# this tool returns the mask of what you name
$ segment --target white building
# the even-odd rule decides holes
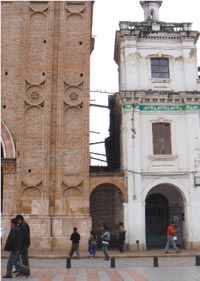
[[[198,74],[196,44],[200,33],[191,29],[192,23],[170,23],[162,22],[159,18],[159,11],[162,1],[139,1],[144,11],[144,22],[120,22],[120,29],[116,31],[115,52],[115,60],[119,67],[119,91],[110,100],[116,105],[110,114],[121,120],[119,128],[121,168],[124,172],[127,184],[128,196],[128,202],[124,204],[124,217],[127,234],[127,242],[131,249],[144,249],[157,246],[164,247],[166,236],[166,229],[170,220],[176,220],[178,232],[178,243],[193,249],[200,247],[200,226],[199,222],[200,210],[200,80]]]

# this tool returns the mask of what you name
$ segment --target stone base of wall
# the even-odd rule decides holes
[[[51,217],[47,216],[45,217],[39,216],[35,217],[31,216],[24,216],[25,220],[26,220],[30,227],[31,237],[31,242],[30,251],[33,252],[56,251],[69,252],[71,245],[70,236],[73,231],[73,227],[77,227],[78,232],[81,236],[80,245],[80,251],[87,251],[88,245],[88,239],[91,229],[91,217],[86,215],[66,216],[57,216]],[[10,230],[10,221],[15,215],[11,216],[3,216],[2,219],[3,234],[2,239],[2,248],[3,250],[8,235]]]
[[[145,251],[146,249],[146,244],[144,243],[135,244],[137,243],[133,244],[129,244],[129,247],[128,247],[130,251]]]
[[[184,243],[185,249],[190,250],[200,250],[200,241],[198,242],[186,242]]]

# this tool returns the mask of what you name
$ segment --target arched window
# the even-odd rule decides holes
[[[171,127],[170,123],[154,123],[152,124],[153,142],[153,154],[161,154],[168,155],[172,153],[171,150]]]
[[[154,11],[155,10],[151,9],[150,14],[150,18],[153,19],[154,19]]]

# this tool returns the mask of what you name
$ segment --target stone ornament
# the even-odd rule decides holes
[[[41,104],[44,100],[44,91],[42,87],[37,85],[33,85],[29,86],[26,90],[25,95],[25,100],[28,104],[33,105],[37,105]]]
[[[69,87],[65,89],[64,94],[64,102],[69,105],[72,106],[76,106],[82,103],[83,99],[82,91],[79,87],[75,86],[71,86],[73,87]]]
[[[74,173],[70,174],[65,174],[63,175],[62,182],[66,189],[67,188],[71,187],[76,187],[76,188],[80,186],[83,182],[83,178],[81,174],[77,173]]]
[[[39,12],[47,10],[48,6],[48,1],[30,1],[29,4],[29,8],[30,6],[31,10],[36,11],[41,11]]]
[[[76,3],[75,2],[69,3],[69,2],[64,4],[66,4],[66,10],[70,13],[82,13],[85,9],[85,3],[80,3],[82,2]]]

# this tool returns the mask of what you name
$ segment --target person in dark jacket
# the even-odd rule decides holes
[[[124,251],[124,247],[125,241],[126,231],[124,230],[124,226],[123,222],[120,222],[119,225],[119,230],[118,239],[119,247],[119,251],[122,252]]]
[[[11,229],[8,236],[4,249],[6,251],[10,252],[10,253],[7,264],[7,271],[5,276],[2,277],[5,278],[12,278],[12,271],[13,265],[14,265],[19,275],[24,276],[28,277],[30,275],[29,272],[29,268],[21,263],[19,259],[19,253],[22,246],[22,236],[21,232],[17,226],[17,221],[14,217],[12,220],[11,218]]]
[[[80,258],[79,249],[80,234],[77,232],[77,228],[75,226],[73,229],[73,233],[71,235],[70,239],[72,242],[71,251],[70,249],[69,255],[70,259],[72,257],[75,251],[76,251],[76,254],[78,259]]]
[[[19,228],[22,234],[22,247],[20,251],[20,255],[23,265],[30,267],[29,260],[28,253],[28,249],[30,245],[30,228],[27,222],[25,221],[23,216],[19,214],[16,217],[16,218],[18,225]]]

